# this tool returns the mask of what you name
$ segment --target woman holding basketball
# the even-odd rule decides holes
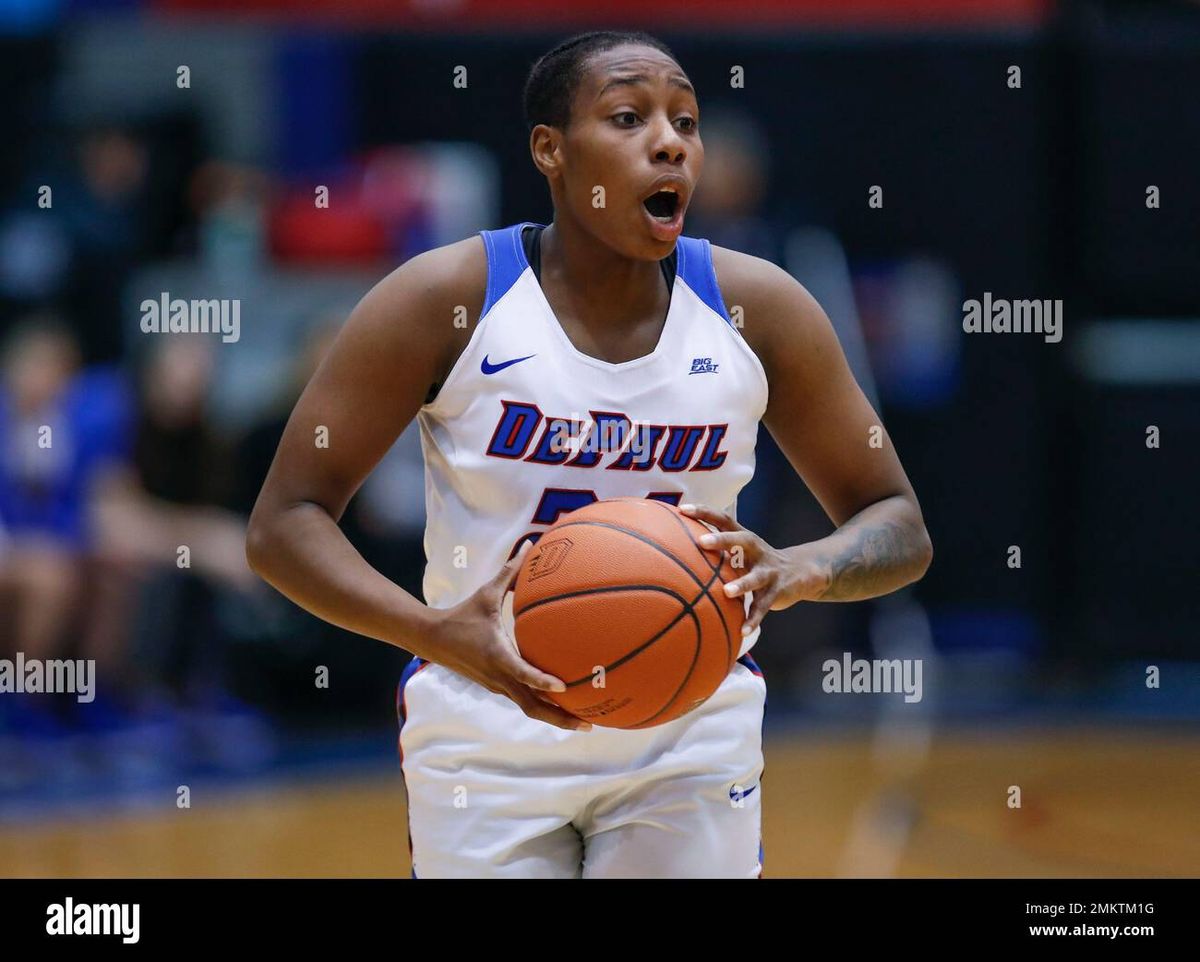
[[[520,224],[428,252],[402,265],[363,298],[296,405],[251,518],[246,553],[255,571],[300,605],[332,623],[414,652],[399,692],[402,767],[408,792],[414,875],[512,877],[757,876],[761,873],[760,793],[763,682],[748,655],[765,613],[803,601],[849,601],[884,595],[922,577],[932,553],[917,500],[885,433],[879,446],[879,419],[855,383],[827,317],[802,286],[773,264],[681,235],[684,215],[704,160],[695,91],[667,48],[644,34],[591,33],[561,44],[534,64],[524,93],[533,160],[548,181],[555,209],[552,225]],[[511,637],[508,592],[528,544],[562,515],[597,500],[623,496],[664,500],[716,528],[709,546],[741,555],[744,567],[724,591],[750,600],[739,661],[712,697],[684,716],[638,731],[592,727],[544,698],[564,683],[521,660]],[[415,416],[426,459],[425,605],[367,565],[336,525],[357,488]],[[736,523],[736,495],[751,478],[760,419],[838,528],[814,543],[776,549]],[[328,432],[328,446],[312,443],[320,426]],[[744,323],[740,331],[729,320],[735,305]]]

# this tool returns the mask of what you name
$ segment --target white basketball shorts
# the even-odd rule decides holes
[[[761,877],[761,779],[763,768],[761,729],[766,693],[763,677],[748,653],[742,656],[714,695],[691,713],[658,727],[641,730],[594,728],[589,732],[566,731],[526,716],[513,702],[444,667],[414,658],[403,674],[397,694],[401,767],[408,795],[409,835],[414,877],[574,878],[631,877]]]

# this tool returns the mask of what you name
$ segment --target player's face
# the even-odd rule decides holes
[[[699,111],[694,89],[677,63],[659,51],[647,46],[627,45],[594,55],[574,99],[570,123],[562,133],[560,199],[568,205],[575,219],[599,237],[605,244],[633,258],[657,260],[669,255],[682,231],[685,212],[701,172],[703,149],[698,131]]]

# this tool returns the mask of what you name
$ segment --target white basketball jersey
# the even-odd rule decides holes
[[[766,407],[768,388],[764,367],[730,321],[718,289],[708,240],[680,237],[677,242],[677,269],[665,324],[653,353],[619,364],[584,355],[574,347],[554,315],[525,254],[519,225],[483,233],[488,261],[488,285],[482,315],[466,347],[432,401],[421,408],[418,419],[425,462],[426,526],[424,592],[427,604],[440,609],[459,603],[495,574],[523,540],[540,536],[559,516],[594,500],[622,496],[657,498],[673,504],[692,502],[735,513],[737,495],[754,474],[757,428]],[[743,655],[757,641],[757,631],[742,642]]]

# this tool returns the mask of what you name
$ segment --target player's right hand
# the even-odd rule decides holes
[[[526,542],[496,575],[460,604],[446,609],[436,609],[434,625],[427,637],[429,644],[427,659],[457,672],[495,693],[507,696],[529,716],[567,730],[588,731],[591,725],[541,697],[539,691],[564,691],[566,686],[561,680],[538,669],[521,658],[515,642],[505,627],[501,615],[504,598],[515,579],[530,542]]]

